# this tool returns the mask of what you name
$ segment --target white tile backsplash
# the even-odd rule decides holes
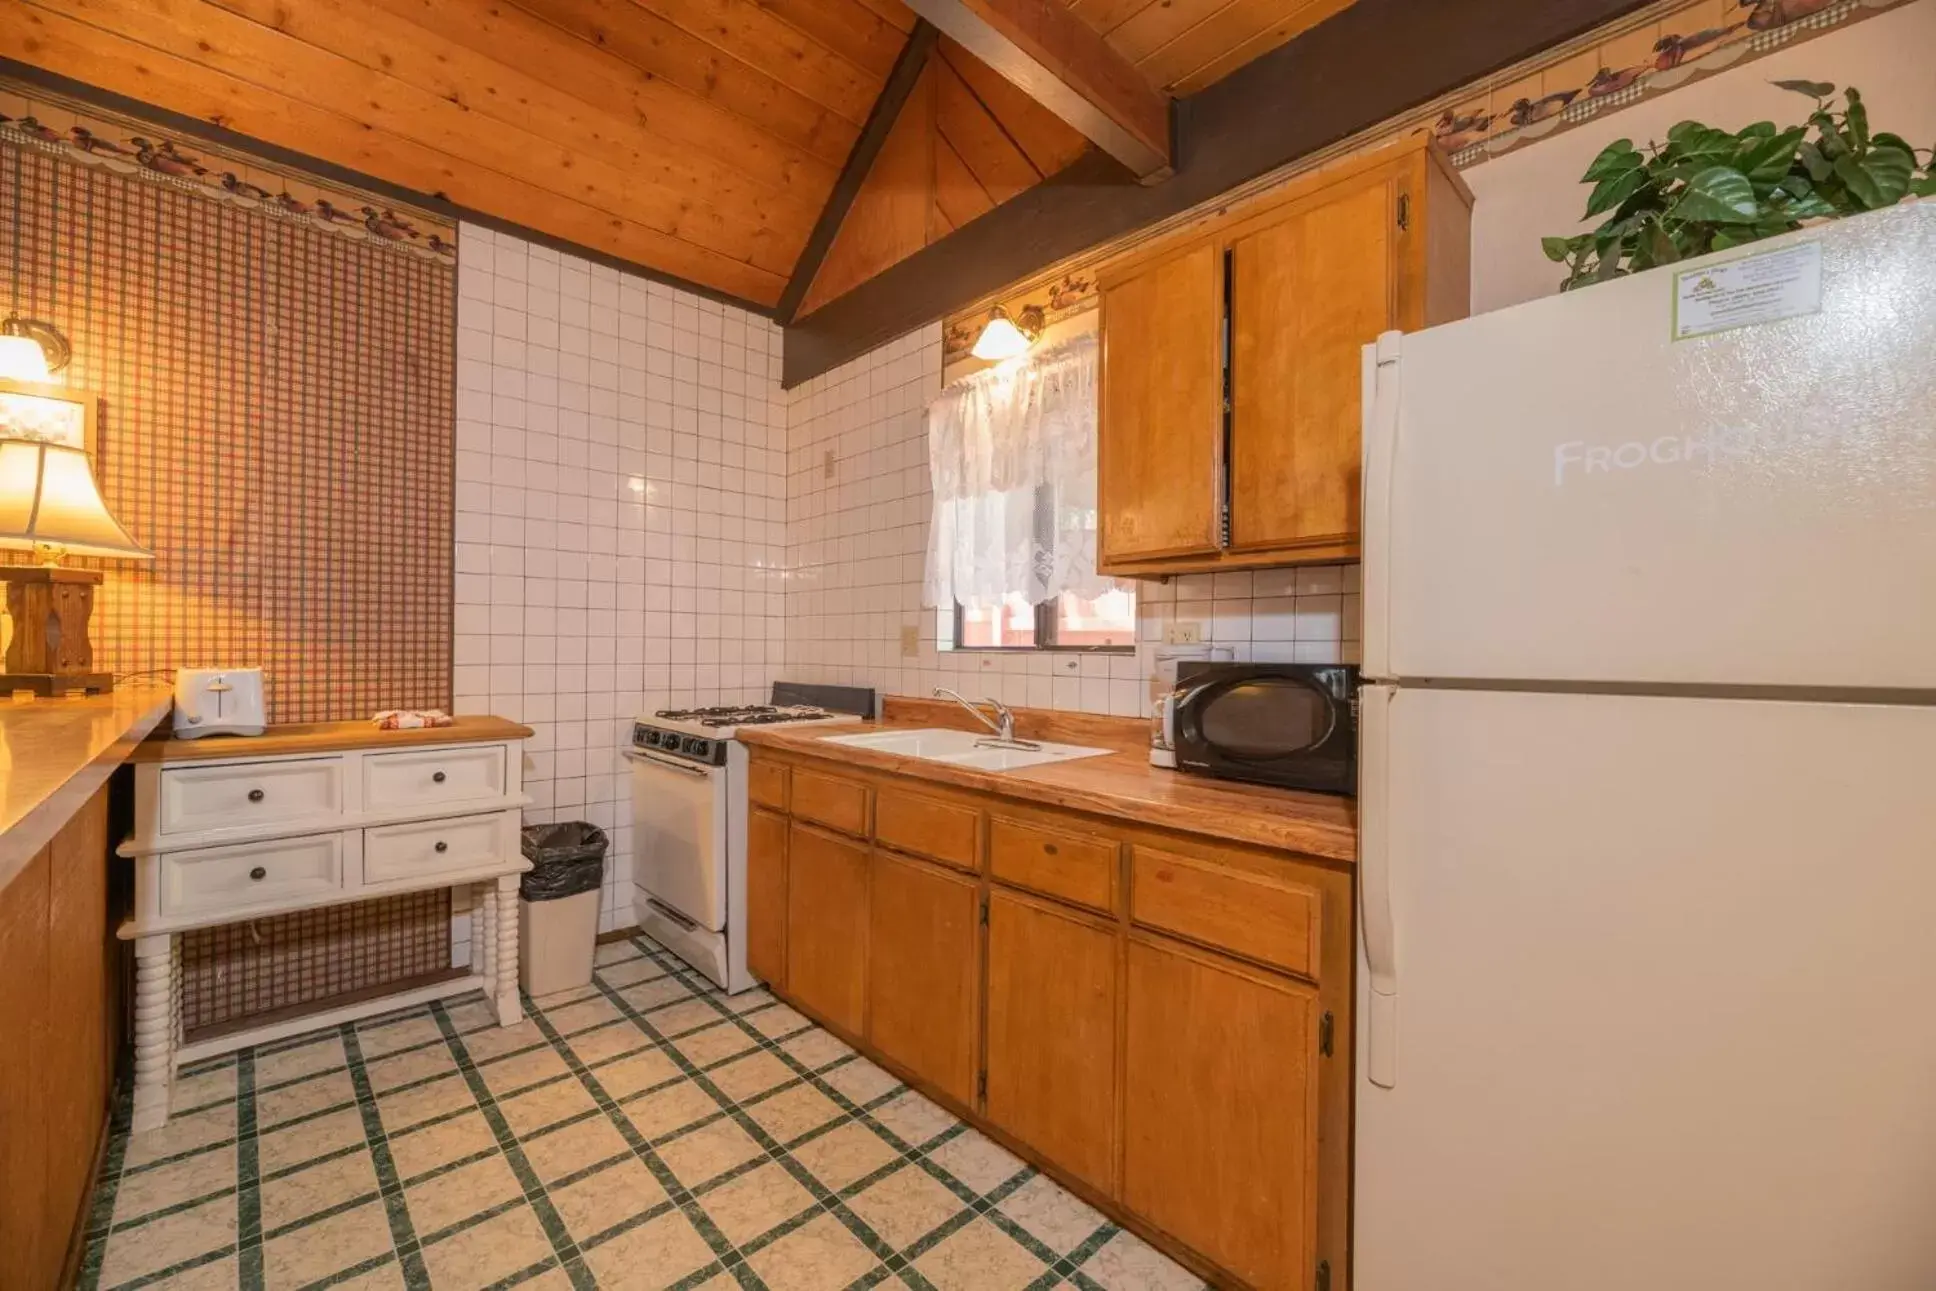
[[[1173,620],[1199,623],[1206,641],[1231,646],[1237,658],[1328,661],[1358,657],[1358,583],[1356,566],[1197,575],[1140,584],[1140,643],[1134,656],[941,650],[933,611],[920,605],[931,495],[923,410],[942,385],[938,324],[889,343],[788,393],[779,388],[781,331],[749,313],[468,224],[459,237],[454,688],[458,712],[493,712],[531,724],[525,781],[531,822],[583,818],[612,835],[600,929],[631,924],[629,781],[619,751],[635,713],[673,706],[764,700],[776,678],[871,686],[885,693],[924,694],[940,684],[1022,705],[1134,716],[1145,712],[1153,652]],[[902,654],[905,627],[918,632],[918,652]]]
[[[532,725],[525,781],[529,822],[586,819],[612,835],[600,929],[631,924],[629,784],[619,750],[630,718],[643,709],[765,699],[784,659],[784,564],[788,548],[785,484],[787,404],[779,386],[780,332],[768,320],[477,226],[460,229],[458,287],[456,592],[453,689],[458,712],[494,712]]]
[[[1135,655],[950,651],[939,648],[936,614],[920,605],[932,495],[922,411],[941,389],[939,326],[935,324],[879,348],[789,392],[787,444],[788,572],[785,614],[789,679],[872,686],[886,693],[925,694],[938,684],[1029,706],[1137,716],[1145,712],[1154,651],[1172,621],[1197,622],[1207,643],[1230,646],[1236,659],[1311,662],[1356,661],[1360,649],[1358,566],[1226,572],[1139,583],[1139,646]],[[910,659],[901,652],[901,630],[911,626],[919,630],[919,653]]]

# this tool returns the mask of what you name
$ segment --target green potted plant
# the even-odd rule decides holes
[[[1637,148],[1630,139],[1615,140],[1595,158],[1581,181],[1594,185],[1584,214],[1607,216],[1601,226],[1581,235],[1542,238],[1545,255],[1569,270],[1562,291],[1800,229],[1809,221],[1833,219],[1893,205],[1909,195],[1936,195],[1936,153],[1917,150],[1899,135],[1872,130],[1859,90],[1849,87],[1837,103],[1834,84],[1788,79],[1773,84],[1816,100],[1805,124],[1782,129],[1765,120],[1732,132],[1688,120],[1671,128],[1666,143]]]

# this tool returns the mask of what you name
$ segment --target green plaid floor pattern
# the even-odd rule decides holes
[[[925,1291],[1018,1291],[1070,1284],[1088,1291],[1171,1291],[1202,1286],[1193,1276],[762,990],[728,998],[654,942],[641,938],[601,946],[591,987],[528,1003],[527,1021],[499,1029],[480,997],[461,997],[238,1052],[182,1073],[166,1128],[131,1136],[126,1106],[118,1112],[90,1219],[82,1291],[143,1288],[586,1288],[826,1291],[899,1284]]]

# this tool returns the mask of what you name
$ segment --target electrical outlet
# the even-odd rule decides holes
[[[823,478],[831,480],[836,477],[836,453],[831,447],[824,451],[823,464]]]
[[[1198,644],[1203,641],[1203,630],[1201,622],[1189,621],[1172,621],[1166,626],[1165,639],[1167,644],[1181,645]]]
[[[920,644],[919,625],[903,625],[900,630],[900,648],[902,656],[908,658],[918,657]]]

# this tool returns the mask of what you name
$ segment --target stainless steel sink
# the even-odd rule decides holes
[[[821,737],[824,742],[923,759],[973,769],[1000,772],[1065,761],[1105,755],[1112,749],[1029,741],[1030,747],[1004,747],[977,732],[938,728]]]

